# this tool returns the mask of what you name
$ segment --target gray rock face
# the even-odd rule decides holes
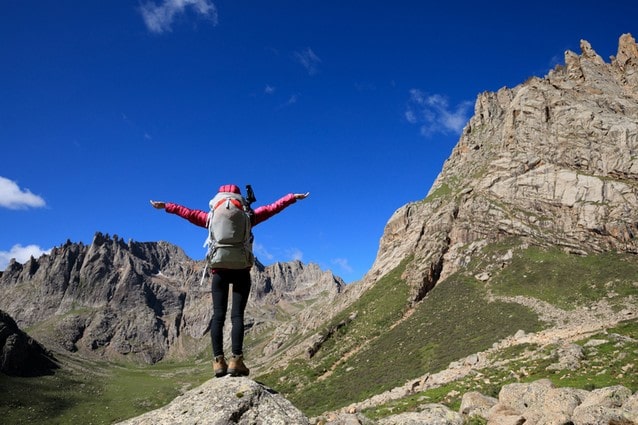
[[[632,392],[625,387],[617,386],[592,391],[588,391],[570,388],[556,388],[547,380],[541,380],[528,384],[510,384],[503,387],[499,395],[498,401],[487,413],[484,417],[491,423],[497,424],[504,423],[521,423],[550,424],[571,423],[575,425],[620,423],[627,424],[638,424],[638,411],[632,403]]]
[[[532,243],[545,246],[560,246],[575,253],[598,252],[609,250],[638,253],[638,70],[638,49],[633,36],[626,34],[620,37],[618,52],[609,64],[599,57],[586,41],[581,41],[581,54],[565,52],[565,66],[556,67],[544,78],[533,78],[518,86],[480,94],[476,102],[474,115],[466,126],[460,139],[432,187],[425,201],[412,203],[398,209],[386,225],[376,260],[365,279],[370,282],[397,266],[406,256],[415,255],[406,276],[414,287],[414,299],[418,300],[441,279],[465,264],[474,244],[514,236],[526,238]]]
[[[40,344],[18,328],[14,320],[4,311],[0,310],[0,372],[12,376],[37,376],[52,373],[58,366],[53,355]]]
[[[120,423],[122,425],[154,425],[199,424],[222,425],[234,424],[255,425],[302,425],[310,423],[307,418],[287,400],[272,390],[247,378],[233,378],[228,376],[223,378],[211,379],[199,387],[189,391],[178,397],[166,406],[143,415]]]
[[[460,414],[452,411],[443,405],[437,404],[428,404],[423,406],[419,412],[401,413],[403,414],[394,415],[383,419],[378,422],[381,425],[419,425],[423,424],[434,425],[463,425],[463,416]]]
[[[167,357],[189,354],[180,342],[185,336],[201,342],[201,347],[209,345],[207,334],[212,313],[208,284],[199,286],[204,263],[190,260],[180,248],[165,242],[139,243],[97,233],[89,246],[68,242],[52,250],[51,254],[30,261],[23,265],[13,261],[0,276],[0,289],[3,294],[0,304],[21,326],[33,326],[51,329],[41,333],[40,338],[51,348],[110,358],[126,357],[151,364]],[[323,272],[316,265],[295,262],[264,267],[259,264],[252,269],[253,287],[246,322],[255,329],[267,322],[263,317],[273,316],[279,302],[290,302],[329,294],[325,299],[338,295],[344,283],[329,272]],[[280,325],[271,319],[269,326]]]

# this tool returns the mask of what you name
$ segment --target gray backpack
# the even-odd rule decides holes
[[[254,256],[252,250],[253,236],[251,230],[252,226],[251,222],[252,210],[247,200],[240,194],[229,192],[219,192],[209,203],[210,209],[208,220],[209,236],[204,246],[208,246],[207,261],[210,268],[237,269],[251,268],[254,263]]]

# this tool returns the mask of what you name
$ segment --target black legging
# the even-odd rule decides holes
[[[239,270],[221,269],[215,271],[212,278],[211,286],[213,309],[213,315],[211,323],[211,336],[213,355],[216,357],[224,354],[223,339],[223,329],[227,311],[229,291],[231,283],[233,291],[231,313],[231,320],[232,328],[231,332],[232,354],[239,355],[243,354],[244,324],[244,313],[250,291],[251,284],[250,269]]]

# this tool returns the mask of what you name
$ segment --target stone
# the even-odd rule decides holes
[[[59,367],[55,358],[47,349],[20,329],[11,316],[0,309],[0,372],[10,376],[14,376],[31,377],[52,374]]]
[[[498,399],[484,395],[476,391],[471,391],[463,394],[461,402],[460,411],[462,415],[469,417],[476,415],[485,418],[489,410],[498,403]]]
[[[434,425],[463,425],[463,418],[461,414],[455,412],[440,404],[428,404],[420,407],[418,412],[402,413],[385,418],[378,421],[378,425],[419,425],[423,424]]]
[[[137,417],[120,422],[120,425],[172,425],[176,424],[189,425],[201,424],[222,425],[231,424],[258,425],[271,425],[308,424],[309,420],[286,399],[272,390],[247,378],[227,377],[212,379],[178,397],[165,406]]]

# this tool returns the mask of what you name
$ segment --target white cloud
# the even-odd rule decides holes
[[[274,259],[274,255],[267,250],[262,244],[254,243],[253,246],[253,251],[258,258],[259,258],[262,263],[271,261]]]
[[[141,5],[140,11],[148,30],[155,33],[159,33],[170,32],[173,22],[178,15],[185,14],[188,7],[199,16],[204,18],[212,22],[213,26],[216,26],[218,22],[217,8],[210,0],[164,0],[158,5],[153,2],[148,2]]]
[[[264,90],[264,93],[267,94],[273,94],[275,91],[275,87],[268,85],[267,84]]]
[[[310,48],[306,48],[303,52],[295,52],[294,55],[296,59],[307,71],[309,75],[315,75],[318,71],[318,66],[322,61]]]
[[[44,207],[46,204],[43,198],[34,194],[28,189],[21,189],[16,182],[1,176],[0,177],[0,207],[3,207],[11,209],[23,209],[31,207]]]
[[[287,251],[288,256],[291,262],[292,261],[298,260],[299,261],[303,261],[303,252],[300,250],[296,248]]]
[[[32,257],[37,258],[44,254],[49,254],[52,249],[46,250],[42,250],[39,246],[35,245],[29,245],[24,247],[19,244],[15,244],[9,251],[0,251],[0,270],[5,270],[11,259],[15,258],[19,263],[25,263]]]
[[[416,124],[417,122],[417,118],[414,111],[409,109],[409,110],[406,111],[405,116],[407,121],[412,124]]]
[[[353,269],[349,264],[348,260],[344,258],[336,258],[331,260],[332,263],[340,267],[341,270],[350,273],[354,272],[353,271]]]
[[[441,133],[446,134],[453,133],[460,134],[470,117],[472,102],[466,101],[460,103],[455,107],[450,107],[447,97],[437,94],[429,95],[417,89],[412,89],[405,114],[405,118],[409,123],[420,125],[420,133],[425,136],[430,136],[435,133]]]
[[[263,245],[258,243],[253,243],[253,251],[255,255],[261,263],[266,264],[276,261],[294,261],[296,260],[303,261],[303,253],[300,249],[296,248],[289,248],[285,249],[275,248],[274,253],[270,251]]]

